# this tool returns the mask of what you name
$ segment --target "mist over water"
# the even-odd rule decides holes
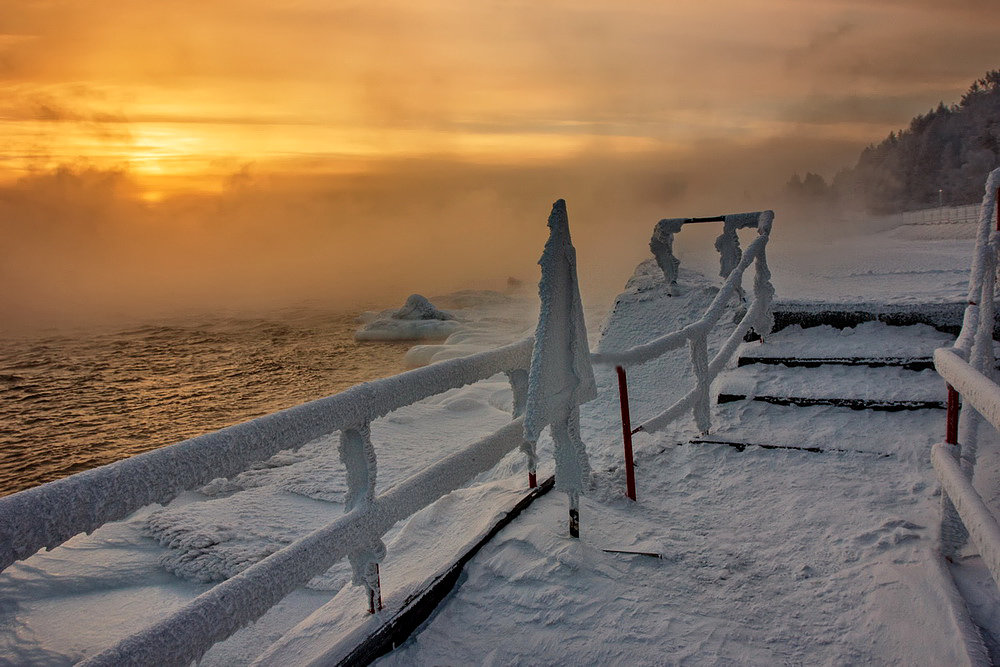
[[[0,284],[0,486],[0,493],[8,493],[339,391],[363,381],[400,372],[407,344],[356,344],[352,312],[399,306],[410,292],[431,296],[459,289],[502,289],[510,276],[535,285],[550,205],[560,196],[567,199],[583,297],[588,303],[609,305],[640,261],[649,257],[648,240],[657,219],[775,208],[773,173],[782,173],[792,152],[771,162],[754,162],[770,172],[749,170],[738,152],[731,166],[705,155],[699,167],[683,174],[656,156],[589,156],[557,163],[510,165],[463,165],[449,160],[383,164],[367,173],[297,177],[238,172],[217,193],[171,194],[151,203],[129,172],[80,168],[38,173],[0,189]],[[718,263],[711,243],[718,229],[706,226],[679,234],[677,251],[685,265],[714,274]],[[799,244],[834,234],[828,220],[814,221],[778,211],[775,236],[789,253]]]
[[[469,164],[446,159],[380,162],[359,173],[298,175],[257,172],[251,166],[227,178],[218,192],[162,192],[159,201],[147,201],[149,184],[140,185],[129,172],[76,168],[42,171],[0,188],[0,280],[7,288],[0,293],[0,332],[42,326],[123,321],[201,309],[249,312],[315,300],[341,310],[400,304],[409,293],[436,294],[466,288],[501,289],[509,276],[533,283],[539,275],[536,263],[547,234],[546,221],[553,201],[565,197],[581,266],[580,277],[584,297],[591,301],[612,299],[635,265],[647,255],[650,230],[659,218],[704,215],[775,207],[775,194],[810,147],[826,154],[838,147],[791,140],[785,146],[716,146],[681,161],[664,154],[621,155],[597,151],[565,160],[508,165]]]

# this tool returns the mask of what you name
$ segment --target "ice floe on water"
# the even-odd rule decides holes
[[[366,320],[362,327],[355,333],[355,339],[359,341],[442,339],[460,329],[461,325],[453,314],[438,308],[422,295],[412,294],[401,308],[393,310],[386,310],[376,314],[363,316]]]

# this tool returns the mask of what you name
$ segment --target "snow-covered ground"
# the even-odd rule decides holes
[[[495,538],[467,567],[458,589],[413,639],[382,661],[390,664],[679,663],[860,663],[961,664],[966,657],[946,571],[933,551],[939,499],[928,451],[944,430],[943,411],[880,413],[816,406],[782,413],[755,401],[717,406],[713,436],[742,442],[829,445],[858,452],[818,453],[687,443],[696,433],[688,418],[654,436],[636,435],[637,504],[625,499],[617,389],[612,369],[597,367],[598,398],[582,407],[581,430],[593,463],[593,487],[581,506],[581,540],[567,536],[565,494],[550,492]],[[332,435],[198,492],[188,492],[165,508],[152,508],[22,562],[0,574],[0,661],[61,665],[79,660],[187,602],[210,586],[343,512],[344,474]],[[845,303],[876,300],[897,303],[962,300],[973,243],[968,238],[914,239],[892,230],[783,252],[779,220],[771,261],[779,298]],[[389,555],[382,568],[383,595],[391,607],[467,545],[524,490],[524,456],[514,452],[488,475],[397,525],[385,538]],[[333,641],[370,624],[362,590],[348,585],[351,570],[344,562],[285,599],[259,621],[212,649],[201,664],[244,664],[266,653],[267,664],[301,664]],[[372,424],[381,488],[510,421],[512,398],[507,380],[501,376],[403,408]],[[592,346],[611,351],[644,342],[695,319],[714,293],[712,287],[681,267],[682,295],[669,298],[651,260],[640,266],[601,327],[600,307],[587,312]],[[925,352],[948,338],[925,327],[893,342],[891,328],[863,325],[848,332],[787,331],[766,344],[784,355],[822,347],[833,356],[862,348],[873,354]],[[480,314],[442,345],[415,347],[409,361],[416,365],[506,343],[534,329],[529,306],[479,301],[470,308]],[[629,371],[633,421],[655,414],[690,389],[688,351],[681,349]],[[940,384],[932,372],[890,378],[871,369],[873,388],[935,396]],[[993,600],[972,561],[964,585],[980,606],[978,617],[989,617]],[[736,369],[718,382],[779,383],[774,369]],[[1000,466],[984,441],[980,453],[985,486]],[[540,478],[551,471],[551,442],[542,436]],[[604,548],[660,553],[663,558],[605,553]],[[855,384],[843,375],[819,380],[829,387]],[[727,332],[724,327],[711,336],[715,347]]]
[[[743,427],[742,441],[824,446],[858,451],[826,454],[686,443],[694,434],[686,420],[664,433],[636,436],[637,504],[624,499],[619,426],[613,415],[616,389],[610,372],[599,373],[600,397],[583,409],[596,474],[596,490],[582,503],[582,540],[570,540],[565,529],[565,499],[553,494],[538,501],[522,519],[499,534],[467,567],[467,579],[421,632],[382,662],[386,664],[515,664],[552,661],[579,664],[701,664],[852,663],[962,664],[967,658],[951,597],[953,589],[933,547],[938,508],[937,486],[929,464],[929,446],[942,438],[944,411],[881,413],[826,407],[796,408],[778,419],[774,407],[752,402],[719,406],[714,413],[718,438]],[[671,299],[645,280],[620,299],[607,325],[601,348],[617,349],[648,340],[665,326],[676,327]],[[686,363],[686,349],[630,372],[633,414],[645,414],[669,403],[686,389],[671,382]],[[603,549],[655,552],[663,558],[605,553]],[[935,339],[927,330],[917,330],[915,338]],[[829,378],[819,378],[819,384],[835,391]]]

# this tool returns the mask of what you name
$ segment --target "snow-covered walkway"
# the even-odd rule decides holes
[[[836,408],[798,408],[809,415],[783,428],[757,403],[729,404],[716,409],[717,430],[758,424],[768,437],[810,439],[809,423],[840,447],[874,439],[888,456],[859,453],[817,453],[685,444],[694,434],[685,420],[672,432],[636,436],[637,504],[624,499],[616,386],[609,368],[599,372],[600,397],[584,409],[585,436],[593,457],[596,489],[581,505],[581,541],[567,536],[565,496],[555,493],[545,497],[500,534],[467,567],[461,585],[417,635],[381,662],[385,664],[676,664],[856,664],[964,664],[967,655],[950,596],[954,594],[933,547],[938,510],[937,486],[929,464],[930,445],[940,439],[945,417],[940,409],[885,414]],[[666,297],[656,283],[656,271],[641,266],[606,325],[602,349],[620,349],[682,326],[684,317],[701,312],[695,303],[711,296],[711,288],[696,284],[680,297]],[[653,414],[688,388],[673,384],[686,374],[687,352],[682,350],[629,372],[634,415]],[[657,552],[663,558],[605,553],[603,549]]]
[[[934,548],[940,493],[929,463],[930,446],[944,434],[944,411],[936,409],[877,412],[834,405],[784,407],[747,399],[714,407],[712,437],[733,442],[859,450],[828,453],[689,443],[697,434],[688,416],[660,433],[635,435],[638,503],[625,500],[618,395],[613,369],[597,367],[598,398],[581,409],[581,427],[594,470],[592,491],[582,499],[580,541],[568,537],[566,495],[554,491],[534,504],[469,562],[456,590],[413,638],[382,661],[391,664],[674,664],[876,663],[963,664],[967,656],[951,586]],[[343,511],[343,471],[332,436],[278,455],[233,478],[182,495],[165,508],[151,507],[9,567],[0,577],[0,661],[66,665],[95,652],[185,604],[209,586],[201,581],[225,578]],[[382,568],[382,594],[391,610],[472,543],[525,492],[524,456],[515,452],[489,473],[398,524],[386,537],[389,554]],[[348,585],[348,566],[342,562],[207,653],[201,664],[305,664],[332,644],[363,634],[380,620],[365,613],[362,589]],[[510,421],[512,400],[508,380],[499,376],[404,407],[373,423],[381,488]],[[702,315],[718,284],[681,269],[681,293],[667,297],[659,269],[651,259],[639,266],[603,327],[600,350],[620,350],[682,327]],[[728,371],[714,388],[821,398],[824,390],[865,387],[865,397],[936,399],[941,382],[932,371],[894,368],[782,368],[766,364]],[[924,358],[948,337],[927,327],[891,328],[873,322],[843,332],[789,329],[746,353],[767,356]],[[691,389],[689,351],[682,349],[629,369],[633,425],[656,414]],[[971,246],[934,241],[922,254],[894,252],[900,295],[925,279],[930,257],[957,275],[933,297],[961,298],[960,280]],[[994,588],[974,558],[965,557],[955,572],[980,624],[1000,629]],[[417,346],[413,358],[429,362],[526,334],[516,322],[509,332],[469,331],[441,346]],[[876,291],[870,268],[852,272],[816,265],[798,276],[848,274],[846,288],[822,279],[823,294],[849,302]],[[1000,506],[997,447],[982,440],[978,477],[993,508]],[[540,479],[551,473],[551,439],[542,435]],[[664,558],[606,553],[603,549],[656,552]],[[729,332],[724,325],[709,340],[714,350]]]

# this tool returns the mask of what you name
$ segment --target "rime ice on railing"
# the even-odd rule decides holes
[[[676,291],[677,280],[680,261],[673,253],[673,245],[674,235],[680,231],[684,221],[683,219],[662,219],[655,227],[649,246],[652,253],[658,265],[663,272],[668,294],[673,295]]]
[[[727,278],[738,265],[742,257],[737,229],[759,227],[761,212],[753,212],[703,218],[684,218],[662,219],[655,226],[649,247],[657,263],[664,275],[668,296],[676,293],[680,261],[673,253],[674,236],[681,231],[683,225],[691,223],[723,222],[723,231],[715,241],[714,246],[720,255],[720,277]],[[741,284],[735,289],[743,301],[745,296]],[[769,234],[770,221],[773,217],[773,212],[765,224],[769,227],[763,234]]]
[[[592,368],[583,311],[577,279],[575,250],[571,241],[565,202],[559,199],[553,206],[548,222],[550,235],[539,261],[541,272],[539,287],[541,304],[529,373],[525,411],[525,440],[534,444],[545,426],[550,426],[554,444],[556,465],[555,488],[568,494],[570,506],[570,535],[578,538],[578,519],[579,497],[590,476],[589,459],[580,435],[578,406],[597,397],[596,384]]]
[[[371,612],[381,607],[378,563],[386,557],[382,536],[395,524],[496,465],[504,455],[519,447],[527,455],[530,484],[534,486],[537,457],[534,445],[540,431],[550,424],[555,444],[557,487],[568,493],[575,513],[579,495],[589,479],[589,461],[579,433],[579,404],[595,398],[596,392],[564,203],[560,199],[549,218],[551,234],[542,256],[542,314],[536,334],[540,353],[532,355],[533,340],[525,340],[494,350],[444,362],[351,388],[345,392],[56,481],[0,499],[0,569],[43,548],[56,546],[80,532],[89,532],[153,502],[166,503],[183,490],[196,488],[218,477],[229,477],[285,449],[295,449],[317,438],[340,431],[339,454],[346,468],[348,490],[344,516],[270,555],[204,593],[180,609],[85,661],[89,665],[145,664],[182,665],[198,660],[212,645],[259,618],[285,596],[346,556],[350,560],[355,583],[365,587]],[[376,496],[377,456],[370,437],[370,423],[398,408],[452,389],[502,373],[508,375],[513,395],[513,422],[453,453]]]
[[[948,383],[950,392],[957,390],[966,400],[961,412],[957,442],[934,446],[933,461],[945,491],[941,499],[942,513],[940,531],[941,550],[947,556],[955,555],[969,539],[970,533],[996,580],[1000,583],[1000,541],[995,519],[989,515],[971,484],[975,472],[978,446],[978,431],[984,417],[996,428],[1000,428],[1000,390],[997,386],[993,345],[998,259],[1000,252],[1000,213],[998,209],[998,191],[1000,187],[1000,168],[989,175],[980,209],[975,251],[972,262],[967,305],[960,334],[952,348],[941,348],[935,352],[935,367]],[[955,419],[951,412],[958,409],[957,401],[949,401],[949,419]]]
[[[339,455],[346,468],[348,489],[346,497],[345,514],[357,508],[370,509],[374,499],[377,470],[377,459],[370,435],[370,422],[360,426],[343,429],[340,436]],[[386,557],[386,548],[380,536],[372,535],[365,545],[348,553],[348,559],[352,567],[354,584],[364,586],[368,596],[370,614],[382,608],[378,564]]]
[[[673,234],[685,223],[724,222],[724,230],[714,243],[720,254],[721,274],[726,280],[706,311],[698,321],[646,343],[622,351],[597,353],[592,356],[594,362],[622,366],[645,363],[687,343],[690,349],[692,369],[696,381],[694,389],[660,414],[643,422],[635,431],[653,432],[662,428],[687,412],[692,411],[697,426],[702,433],[707,433],[711,427],[709,386],[728,362],[748,332],[752,330],[762,337],[770,333],[774,323],[771,307],[774,293],[765,252],[773,222],[773,211],[734,214],[709,218],[682,218],[661,220],[656,226],[651,247],[664,274],[668,294],[672,293],[678,263],[671,251]],[[708,335],[722,315],[726,306],[735,295],[745,301],[742,285],[743,274],[752,261],[756,263],[753,296],[735,330],[710,361],[708,357]],[[741,250],[736,230],[743,228],[756,228],[759,236],[750,243],[745,252]]]

